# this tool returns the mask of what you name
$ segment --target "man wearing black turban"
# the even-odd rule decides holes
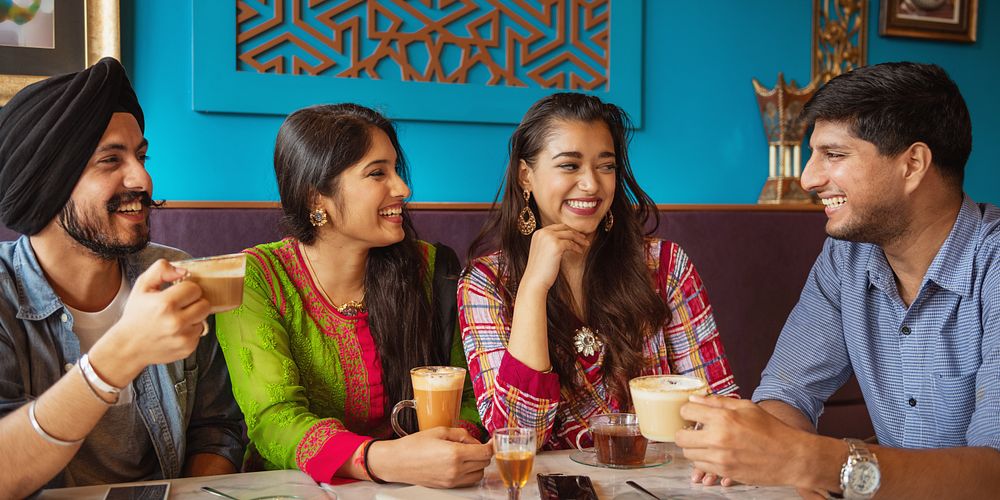
[[[207,336],[209,306],[197,284],[187,281],[163,288],[186,274],[167,262],[188,257],[182,251],[148,243],[152,182],[145,168],[147,146],[142,110],[120,62],[107,57],[85,71],[50,78],[23,89],[0,112],[0,222],[24,235],[16,241],[0,243],[0,410],[0,492],[19,498],[43,488],[234,472],[242,456],[240,414],[232,399],[227,370],[214,336]]]

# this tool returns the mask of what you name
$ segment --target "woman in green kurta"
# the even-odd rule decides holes
[[[416,366],[449,364],[466,366],[456,331],[455,290],[459,264],[452,249],[416,240],[402,200],[409,196],[405,166],[393,126],[386,118],[364,107],[348,104],[307,107],[290,115],[280,129],[275,150],[275,168],[286,224],[294,236],[248,249],[243,305],[218,317],[219,341],[229,366],[234,395],[245,416],[251,445],[250,468],[299,468],[321,483],[339,477],[404,482],[438,487],[475,484],[490,459],[490,448],[482,443],[470,383],[466,387],[461,428],[418,431],[411,411],[401,422],[411,435],[390,441],[389,410],[395,402],[413,397],[407,371]]]

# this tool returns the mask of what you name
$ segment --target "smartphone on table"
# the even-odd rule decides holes
[[[104,500],[167,500],[169,492],[169,483],[157,483],[155,484],[124,486],[114,486],[110,488]]]
[[[588,476],[576,475],[550,474],[537,474],[537,482],[540,494],[541,500],[599,500],[591,480]]]

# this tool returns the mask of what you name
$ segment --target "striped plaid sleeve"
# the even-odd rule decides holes
[[[671,317],[663,333],[669,346],[667,354],[670,371],[674,373],[695,375],[707,381],[712,394],[736,396],[737,387],[717,329],[709,299],[703,283],[693,264],[680,246],[668,241],[661,241],[658,271],[658,282],[662,285],[661,289],[668,306]]]
[[[509,354],[506,347],[510,330],[510,323],[503,311],[503,300],[497,288],[497,263],[496,255],[475,260],[469,270],[459,279],[457,304],[463,345],[482,423],[491,434],[494,429],[512,426],[534,428],[538,434],[538,443],[546,442],[551,431],[560,400],[558,374],[542,373],[531,369]]]

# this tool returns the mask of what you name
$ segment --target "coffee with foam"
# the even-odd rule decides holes
[[[703,380],[692,377],[676,375],[654,375],[635,378],[629,381],[630,390],[638,419],[641,433],[650,440],[666,442],[673,442],[676,431],[694,425],[680,417],[680,409],[693,394],[707,394],[707,385]]]
[[[415,368],[411,370],[411,378],[414,391],[436,391],[457,390],[461,391],[464,385],[465,371],[463,368],[447,366],[432,366]]]
[[[216,313],[230,310],[236,308],[242,303],[245,271],[246,254],[239,253],[226,255],[173,262],[174,266],[188,271],[189,275],[186,279],[198,284],[202,290],[202,295],[211,305],[210,313]]]
[[[416,410],[419,430],[425,430],[437,427],[456,427],[458,423],[466,372],[465,368],[446,366],[428,366],[415,368],[410,371],[414,400],[401,401],[394,408],[391,417],[392,426],[400,436],[406,434],[397,424],[397,413],[404,408],[411,407]]]

